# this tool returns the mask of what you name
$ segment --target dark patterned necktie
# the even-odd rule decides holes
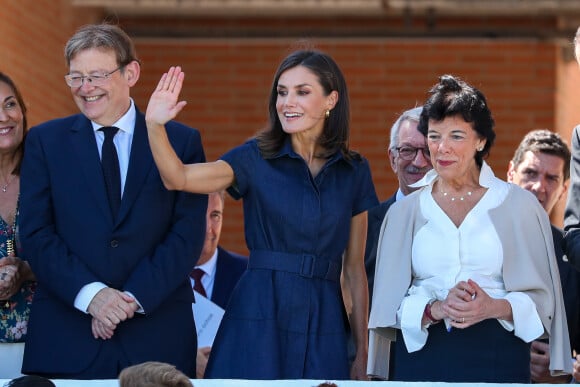
[[[99,130],[104,131],[105,137],[102,147],[102,160],[101,160],[104,177],[110,207],[114,219],[116,218],[121,202],[121,185],[119,161],[116,149],[114,144],[113,139],[119,129],[116,127],[103,127]]]
[[[202,284],[201,279],[205,273],[202,269],[196,268],[190,273],[191,278],[195,279],[194,280],[194,285],[193,289],[205,297],[207,297],[207,295],[205,289]]]

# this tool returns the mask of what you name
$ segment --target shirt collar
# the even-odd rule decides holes
[[[198,266],[196,264],[195,268],[198,268],[204,271],[209,277],[213,277],[216,270],[217,260],[218,251],[217,247],[212,256],[208,261],[203,264]]]
[[[111,126],[117,127],[120,130],[128,134],[133,134],[135,126],[136,118],[136,110],[135,105],[132,99],[130,99],[130,106],[126,113],[118,120]],[[104,126],[91,121],[92,127],[95,132]]]
[[[398,201],[406,197],[406,195],[404,194],[400,188],[399,188],[396,193],[395,197],[395,201]]]
[[[494,182],[495,176],[492,170],[487,163],[483,161],[479,177],[479,184],[483,187],[489,188]],[[433,185],[434,181],[439,177],[435,169],[432,169],[426,173],[424,177],[415,183],[411,184],[410,187],[418,188],[429,185]]]

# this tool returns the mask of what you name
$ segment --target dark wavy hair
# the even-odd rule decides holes
[[[264,158],[274,157],[282,147],[289,134],[283,131],[281,123],[278,117],[276,106],[278,95],[278,84],[281,74],[290,69],[301,65],[316,75],[324,91],[325,95],[329,95],[333,91],[338,91],[338,100],[335,106],[330,112],[329,117],[325,119],[323,132],[318,141],[319,145],[324,149],[324,153],[316,156],[325,158],[339,151],[348,159],[355,157],[356,153],[349,150],[349,143],[350,107],[348,91],[345,79],[340,69],[334,60],[326,54],[316,50],[299,50],[293,52],[282,61],[275,74],[271,89],[269,100],[269,121],[266,128],[256,136],[259,148]]]
[[[418,130],[426,137],[430,120],[437,122],[443,121],[446,117],[460,116],[465,121],[471,124],[473,129],[482,137],[487,140],[483,149],[475,153],[475,160],[480,169],[484,159],[488,156],[496,136],[494,129],[495,123],[485,97],[481,91],[458,78],[451,75],[444,75],[439,78],[439,82],[430,89],[430,95],[424,105],[420,118]]]
[[[24,145],[26,136],[28,131],[27,116],[27,108],[24,102],[22,95],[13,80],[9,76],[2,72],[0,72],[0,82],[1,82],[7,85],[11,88],[18,103],[20,107],[23,117],[23,139],[16,151],[18,154],[19,159],[12,173],[19,176],[24,150]]]
[[[558,157],[564,161],[563,170],[564,181],[568,180],[570,176],[570,171],[571,153],[569,147],[559,134],[546,129],[536,129],[527,133],[514,153],[512,160],[511,160],[516,168],[522,163],[526,152],[530,151],[534,153],[542,153]]]

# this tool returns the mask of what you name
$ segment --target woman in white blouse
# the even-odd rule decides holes
[[[391,207],[384,220],[378,246],[377,263],[370,321],[369,374],[387,377],[390,356],[390,379],[410,381],[530,383],[529,341],[549,335],[552,351],[550,370],[555,373],[571,372],[570,349],[549,219],[533,195],[495,177],[490,167],[484,161],[495,139],[494,122],[483,93],[459,79],[445,74],[432,89],[422,112],[418,129],[425,135],[434,169],[415,185],[424,187]],[[385,349],[391,340],[397,340],[391,346],[391,356]]]

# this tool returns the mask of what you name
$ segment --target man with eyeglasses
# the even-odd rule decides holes
[[[369,287],[369,300],[372,300],[372,292],[374,280],[377,246],[381,225],[388,209],[396,200],[400,200],[417,189],[409,186],[422,178],[432,167],[425,138],[417,129],[422,107],[417,107],[406,111],[398,118],[391,128],[390,133],[390,144],[388,150],[389,161],[394,172],[397,176],[399,183],[397,192],[378,206],[368,211],[368,224],[365,257],[365,264]]]
[[[137,108],[129,93],[139,79],[140,67],[131,38],[117,26],[100,24],[81,27],[66,44],[65,55],[69,70],[65,80],[81,113],[42,124],[29,131],[21,174],[21,235],[23,251],[37,275],[38,285],[33,303],[23,364],[23,373],[42,375],[54,379],[115,379],[121,370],[130,365],[151,361],[169,362],[191,377],[195,377],[196,331],[191,309],[193,297],[188,275],[200,254],[204,242],[207,196],[165,190],[149,148],[144,115]],[[168,136],[178,155],[185,163],[204,162],[205,158],[198,131],[172,121],[167,127]]]

